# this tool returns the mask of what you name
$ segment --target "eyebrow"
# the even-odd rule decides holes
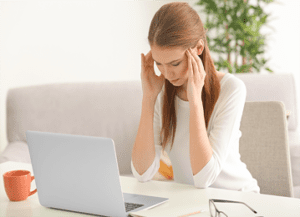
[[[170,64],[179,60],[181,60],[181,58],[179,58],[179,59],[171,61],[172,62],[170,62],[166,64]],[[160,64],[160,63],[153,59],[155,62]]]

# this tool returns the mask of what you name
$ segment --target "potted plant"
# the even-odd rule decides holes
[[[270,20],[267,18],[271,15],[264,12],[261,6],[261,1],[267,4],[272,3],[280,3],[273,0],[257,0],[257,5],[252,5],[246,0],[199,0],[196,5],[204,6],[204,12],[206,15],[206,22],[204,22],[204,27],[208,32],[215,28],[217,31],[216,37],[207,37],[207,42],[210,50],[219,54],[219,60],[214,62],[217,70],[225,69],[227,68],[229,73],[238,73],[253,72],[253,67],[258,73],[262,67],[273,74],[273,70],[265,66],[269,59],[262,58],[265,51],[265,43],[266,35],[263,35],[259,32],[262,26],[267,26],[270,28],[275,29],[267,25]],[[240,55],[242,58],[242,64],[237,62]],[[227,59],[222,58],[221,54],[227,54]],[[236,58],[233,61],[232,56]]]

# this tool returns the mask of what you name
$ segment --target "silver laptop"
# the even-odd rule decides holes
[[[134,194],[123,193],[121,187],[119,175],[119,171],[115,149],[115,145],[113,140],[109,138],[62,134],[32,131],[26,131],[26,136],[30,154],[36,185],[40,205],[51,208],[105,216],[114,216],[122,217],[129,216],[129,213],[152,208],[169,200],[165,198]]]

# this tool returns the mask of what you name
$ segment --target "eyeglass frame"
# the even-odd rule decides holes
[[[245,205],[252,211],[256,214],[258,213],[252,208],[250,206],[243,202],[235,201],[226,200],[218,199],[209,199],[209,206],[210,216],[213,217],[218,217],[217,214],[220,215],[220,213],[222,213],[227,217],[228,217],[227,214],[226,215],[223,211],[219,211],[216,206],[215,203],[216,202],[220,202],[235,203],[240,203]],[[212,203],[213,207],[214,206],[216,213],[216,215],[214,216],[212,215],[210,207]]]

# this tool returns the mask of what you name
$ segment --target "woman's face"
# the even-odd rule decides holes
[[[188,75],[187,71],[188,67],[188,58],[186,54],[186,50],[183,50],[179,48],[173,49],[162,49],[158,47],[157,47],[152,46],[151,49],[152,57],[157,66],[157,67],[167,80],[175,86],[178,87],[182,86],[181,89],[186,90],[188,79]],[[196,46],[193,50],[193,52],[197,53],[196,50]]]

